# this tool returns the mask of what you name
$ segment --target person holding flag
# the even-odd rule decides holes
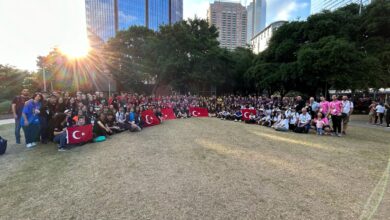
[[[57,113],[54,117],[52,122],[51,129],[53,130],[52,132],[54,136],[53,142],[57,143],[58,145],[58,151],[61,152],[66,151],[65,146],[66,148],[67,142],[66,125],[67,119],[67,115],[64,113]]]

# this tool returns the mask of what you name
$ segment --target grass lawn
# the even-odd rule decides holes
[[[0,157],[0,219],[7,219],[277,219],[390,219],[390,188],[388,184],[390,148],[388,130],[351,126],[348,136],[340,138],[288,133],[278,133],[270,129],[253,125],[204,118],[169,121],[162,125],[146,129],[140,133],[122,133],[105,142],[78,147],[66,152],[57,152],[55,145],[42,145],[32,150],[27,150],[21,145],[13,145],[12,125],[0,126],[0,135],[9,138],[9,148],[6,155]]]

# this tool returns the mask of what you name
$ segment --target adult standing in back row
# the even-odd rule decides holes
[[[350,101],[347,96],[343,96],[342,99],[342,106],[343,104],[342,115],[343,124],[342,133],[344,135],[346,135],[346,132],[348,124],[350,119],[350,115],[352,114],[353,110],[354,107],[353,102]]]
[[[12,108],[13,116],[15,120],[15,134],[16,144],[20,144],[21,143],[20,138],[20,134],[21,126],[20,121],[22,114],[23,108],[25,104],[25,102],[29,99],[28,94],[29,96],[29,90],[27,89],[23,89],[20,96],[17,96],[13,99],[12,104]]]
[[[338,100],[337,96],[335,95],[332,96],[332,100],[329,104],[329,108],[333,126],[333,131],[335,136],[341,137],[341,133],[342,113],[342,102]]]

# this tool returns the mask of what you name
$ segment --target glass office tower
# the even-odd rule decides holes
[[[102,41],[106,41],[110,38],[115,36],[116,31],[125,30],[132,26],[145,26],[156,31],[157,31],[160,25],[172,24],[182,20],[183,18],[183,0],[85,0],[86,12],[86,16],[88,31],[99,37]]]
[[[146,21],[146,9],[145,0],[116,0],[117,2],[117,15],[118,29],[121,30],[125,30],[127,29],[131,26],[144,26]]]
[[[324,10],[328,10],[332,11],[352,3],[360,4],[361,0],[312,0],[311,3],[311,14],[315,14],[320,12]],[[363,5],[368,5],[370,2],[371,4],[371,0],[362,0]]]
[[[148,22],[147,27],[154,30],[158,30],[159,26],[161,25],[170,24],[170,0],[149,0],[148,3]]]
[[[114,0],[85,0],[87,27],[89,35],[93,35],[98,37],[102,41],[106,41],[110,38],[114,36],[116,31],[115,28]]]

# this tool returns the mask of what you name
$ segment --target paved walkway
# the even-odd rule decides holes
[[[14,119],[3,119],[5,120],[0,120],[0,125],[12,124],[16,122],[15,121]]]

